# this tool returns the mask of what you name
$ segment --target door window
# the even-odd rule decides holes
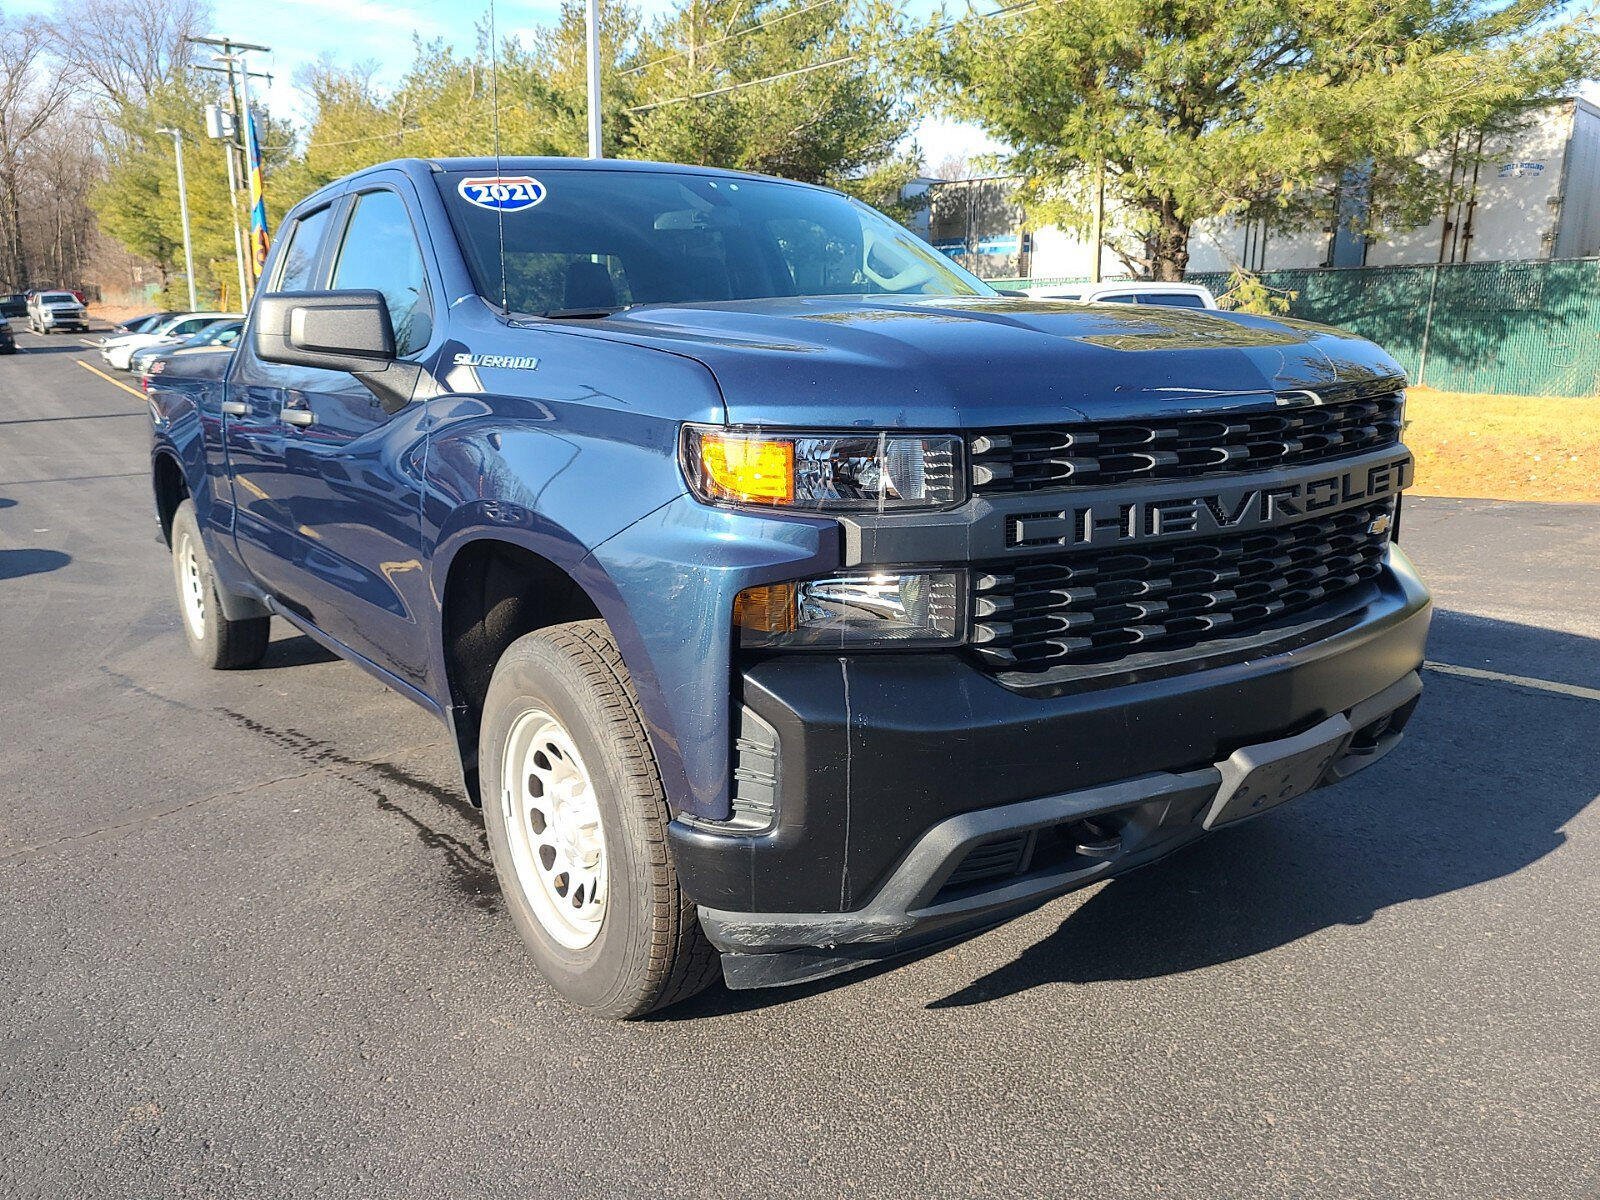
[[[332,209],[330,205],[297,218],[282,258],[273,292],[286,292],[312,290],[317,285],[313,275],[317,259],[317,252]]]
[[[431,327],[422,255],[403,201],[393,191],[379,190],[359,195],[341,246],[332,281],[334,290],[372,289],[381,292],[388,305],[398,354],[403,357],[425,347]]]

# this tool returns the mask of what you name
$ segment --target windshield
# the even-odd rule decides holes
[[[241,326],[240,322],[232,320],[214,323],[204,328],[190,338],[187,344],[196,345],[205,345],[230,342],[234,340]]]
[[[1159,292],[1157,293],[1140,293],[1137,298],[1140,304],[1202,309],[1206,307],[1202,297],[1191,293]]]
[[[990,289],[890,219],[838,193],[788,183],[665,172],[551,169],[524,176],[508,161],[496,178],[460,170],[436,176],[481,295],[515,312],[540,313],[610,309],[641,304],[678,304],[778,297],[840,295],[961,296],[993,295]]]
[[[51,304],[63,303],[68,304],[77,304],[77,298],[70,293],[62,292],[50,292],[42,295],[41,302]]]

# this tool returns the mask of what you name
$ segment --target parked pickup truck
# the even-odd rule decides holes
[[[1416,704],[1431,600],[1394,540],[1413,461],[1402,443],[1402,370],[1374,345],[1332,329],[1238,314],[1003,298],[886,218],[836,191],[695,167],[547,158],[388,162],[325,187],[288,213],[236,352],[173,357],[152,391],[154,501],[172,556],[184,632],[200,661],[220,669],[261,663],[275,616],[438,715],[453,734],[466,791],[481,805],[508,911],[537,964],[559,991],[589,1011],[628,1018],[689,997],[720,972],[735,989],[813,979],[972,933],[1363,769],[1393,748]]]
[[[27,316],[30,329],[37,334],[48,334],[59,330],[88,331],[87,311],[77,295],[69,291],[55,290],[34,293],[28,301]]]

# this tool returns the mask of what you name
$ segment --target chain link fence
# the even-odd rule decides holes
[[[1432,266],[1267,271],[1260,277],[1268,287],[1291,294],[1289,316],[1348,329],[1381,345],[1403,365],[1411,381],[1444,390],[1507,394],[1586,397],[1600,396],[1600,259],[1442,264]],[[1188,278],[1221,294],[1229,284],[1226,273],[1191,273]],[[1021,287],[1083,280],[990,280],[999,287]]]

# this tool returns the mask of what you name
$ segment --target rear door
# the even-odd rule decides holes
[[[420,508],[425,440],[418,408],[387,413],[373,394],[350,373],[260,364],[246,343],[239,355],[249,359],[251,410],[274,417],[273,444],[257,480],[266,529],[254,554],[273,559],[257,572],[271,571],[282,598],[329,635],[406,683],[423,687],[428,650],[419,616],[431,606],[420,551]],[[362,184],[333,210],[320,245],[313,289],[381,291],[388,302],[400,358],[427,361],[435,351],[434,314],[443,308],[433,289],[438,275],[420,231],[408,180],[379,176]]]

